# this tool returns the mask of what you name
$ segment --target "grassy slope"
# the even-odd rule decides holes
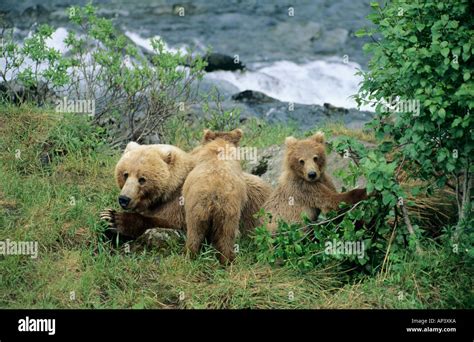
[[[196,260],[188,260],[178,248],[166,257],[156,251],[128,254],[112,249],[109,244],[99,241],[97,232],[102,229],[97,215],[102,208],[114,206],[118,192],[113,179],[113,168],[121,153],[99,144],[100,140],[82,116],[59,117],[55,114],[32,108],[0,108],[0,240],[33,240],[39,242],[39,256],[36,260],[26,256],[0,256],[0,308],[23,308],[213,308],[414,308],[437,307],[472,307],[472,283],[469,274],[440,248],[430,247],[418,260],[408,260],[403,268],[375,277],[366,277],[356,282],[342,283],[343,277],[327,267],[303,274],[287,267],[274,267],[257,263],[249,241],[241,241],[240,252],[235,263],[226,270],[220,267],[209,249]],[[262,129],[248,127],[250,141],[256,146],[278,142],[290,133],[287,128]],[[41,165],[40,158],[46,142],[48,151],[54,151],[57,155],[49,165]],[[21,152],[20,160],[14,157],[17,150]],[[75,291],[75,300],[70,299],[71,291]],[[295,295],[291,301],[290,291]]]

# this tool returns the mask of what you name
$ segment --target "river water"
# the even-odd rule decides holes
[[[362,51],[364,40],[354,36],[355,31],[370,24],[365,18],[370,10],[369,1],[357,0],[339,0],[283,1],[233,0],[229,1],[201,0],[181,2],[177,1],[101,0],[93,2],[99,7],[99,14],[112,19],[117,27],[139,46],[146,49],[150,38],[159,36],[165,41],[169,49],[182,49],[189,47],[202,52],[209,46],[215,52],[237,57],[247,67],[246,71],[216,71],[206,74],[205,81],[216,84],[229,94],[245,90],[256,90],[282,101],[306,104],[322,104],[327,102],[339,107],[352,108],[356,106],[350,96],[356,93],[360,78],[355,75],[357,69],[366,67],[368,58]],[[29,0],[25,1],[11,0],[1,0],[0,12],[8,24],[15,27],[20,36],[28,34],[34,24],[48,23],[58,29],[49,43],[60,50],[64,47],[62,43],[69,27],[66,9],[72,5],[84,5],[88,1],[76,0]]]

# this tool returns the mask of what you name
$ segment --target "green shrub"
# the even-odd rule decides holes
[[[195,100],[195,88],[191,85],[202,77],[205,63],[201,57],[191,57],[191,51],[185,54],[166,51],[163,42],[157,39],[151,41],[153,52],[147,57],[122,34],[115,29],[111,20],[98,17],[94,6],[89,4],[84,7],[71,7],[68,11],[70,20],[77,32],[71,30],[64,42],[69,51],[65,57],[55,49],[46,47],[46,41],[55,30],[47,25],[40,26],[21,46],[14,42],[11,31],[4,36],[4,42],[1,46],[0,57],[6,62],[0,70],[0,75],[6,88],[4,100],[18,103],[29,101],[39,104],[56,102],[57,111],[63,111],[59,106],[64,97],[69,101],[89,100],[93,105],[93,122],[109,127],[112,145],[120,145],[131,140],[141,141],[153,134],[161,136],[164,122],[173,115],[184,111],[187,105]],[[32,62],[24,67],[26,60]]]
[[[394,163],[409,171],[410,178],[427,181],[427,191],[432,192],[434,188],[448,186],[456,191],[458,199],[458,219],[460,223],[471,211],[472,174],[474,169],[472,158],[474,146],[474,122],[469,112],[474,106],[474,59],[474,26],[472,1],[464,0],[451,0],[442,2],[393,0],[383,6],[372,2],[373,13],[368,17],[376,26],[372,29],[359,31],[358,35],[369,35],[374,41],[363,48],[372,54],[368,72],[361,72],[364,79],[357,100],[361,103],[375,103],[377,114],[370,127],[374,129],[379,140],[389,135],[392,142],[387,142],[386,151],[391,151]]]

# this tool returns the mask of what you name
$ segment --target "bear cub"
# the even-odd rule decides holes
[[[222,152],[231,148],[237,148],[243,133],[239,128],[229,132],[215,132],[205,129],[202,146],[192,152],[196,162],[194,169],[189,173],[183,186],[184,206],[185,206],[187,234],[186,249],[191,256],[196,256],[205,238],[213,245],[219,253],[219,261],[223,264],[230,262],[234,259],[234,247],[235,239],[239,231],[239,225],[242,210],[247,201],[247,187],[239,160],[234,159],[228,160],[224,157]]]
[[[285,141],[286,149],[283,164],[283,171],[280,177],[278,185],[264,205],[264,211],[271,213],[271,220],[267,227],[272,232],[276,230],[278,218],[288,222],[301,222],[302,213],[306,214],[310,220],[316,220],[321,211],[324,213],[338,208],[340,203],[354,204],[367,198],[366,189],[356,189],[343,193],[337,192],[329,176],[325,173],[326,161],[325,141],[323,132],[318,132],[306,139],[298,140],[293,137],[287,137]]]

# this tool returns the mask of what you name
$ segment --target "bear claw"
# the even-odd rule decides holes
[[[107,227],[102,234],[108,239],[113,241],[117,239],[117,235],[120,244],[133,240],[133,238],[123,235],[120,224],[120,218],[117,217],[118,213],[113,209],[105,209],[100,212],[99,216],[102,221],[106,222]]]
[[[101,211],[99,216],[101,220],[106,222],[108,230],[110,230],[114,232],[117,232],[118,230],[115,224],[115,215],[116,211],[113,209],[106,209],[102,211]]]

